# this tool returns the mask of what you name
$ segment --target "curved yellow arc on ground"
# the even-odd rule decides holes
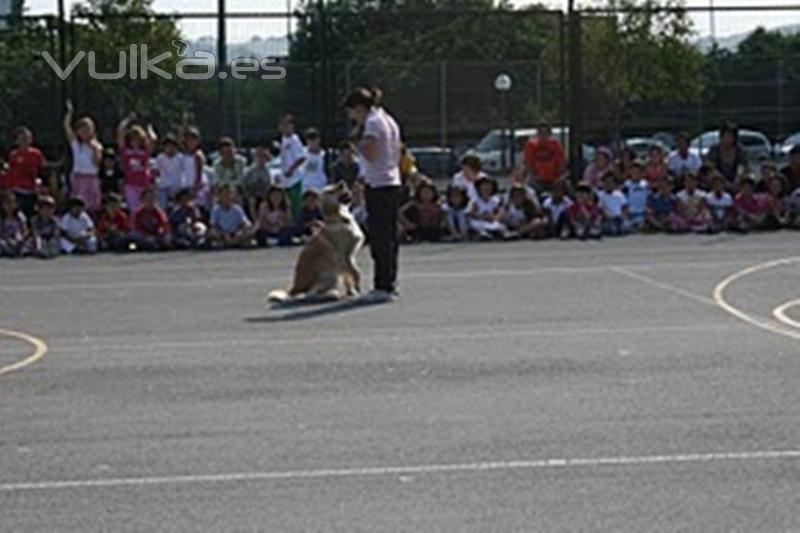
[[[787,311],[791,308],[800,307],[800,298],[786,303],[776,308],[773,312],[773,316],[780,321],[792,327],[800,329],[800,321],[795,320],[788,316]]]
[[[30,365],[43,358],[48,350],[46,343],[40,339],[19,331],[0,329],[0,337],[9,337],[29,343],[34,347],[34,352],[20,361],[4,366],[0,367],[0,376],[21,369]]]
[[[715,288],[713,292],[713,298],[716,304],[720,306],[723,310],[745,322],[762,329],[798,340],[800,340],[800,330],[796,331],[787,328],[775,323],[770,320],[751,315],[735,307],[726,300],[724,294],[727,288],[740,279],[758,272],[793,263],[800,262],[800,257],[792,257],[767,262],[752,266],[735,273],[722,280]],[[778,308],[785,310],[792,306],[783,305]]]

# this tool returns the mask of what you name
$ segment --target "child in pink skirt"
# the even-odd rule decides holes
[[[131,213],[136,213],[141,205],[141,198],[144,191],[153,187],[154,180],[150,166],[150,157],[154,145],[157,139],[152,127],[148,126],[147,131],[139,125],[130,125],[135,118],[135,114],[131,114],[121,121],[116,130],[116,137],[118,149],[118,155],[123,173],[124,194],[127,206]]]
[[[99,166],[102,156],[103,147],[97,139],[94,122],[88,117],[84,117],[78,120],[73,124],[73,106],[70,100],[66,101],[66,112],[63,123],[64,131],[70,146],[72,158],[72,170],[70,176],[70,182],[71,196],[82,199],[90,211],[96,211],[100,209],[102,201],[101,188],[99,176]]]

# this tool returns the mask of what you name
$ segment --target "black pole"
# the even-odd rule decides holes
[[[568,103],[566,74],[567,70],[566,36],[566,19],[563,13],[559,11],[558,18],[559,29],[558,33],[559,45],[559,102],[558,125],[561,129],[559,141],[564,145],[567,141],[564,128],[567,124],[567,111]]]
[[[582,93],[583,89],[582,68],[582,27],[581,14],[574,9],[574,0],[570,0],[568,13],[569,25],[569,79],[570,83],[569,124],[569,157],[571,180],[575,182],[581,180],[582,162],[583,125],[582,120]]]
[[[226,128],[225,95],[227,71],[226,5],[224,0],[218,0],[218,24],[217,47],[217,66],[218,82],[217,101],[217,121],[218,133],[217,137],[224,135]]]

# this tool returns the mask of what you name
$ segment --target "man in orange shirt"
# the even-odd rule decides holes
[[[536,136],[529,139],[524,148],[524,159],[527,170],[537,191],[550,190],[552,184],[560,178],[565,173],[566,161],[564,151],[559,141],[551,136],[551,128],[545,121],[538,125]]]

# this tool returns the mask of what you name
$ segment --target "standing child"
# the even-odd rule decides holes
[[[207,227],[203,222],[201,213],[194,203],[194,188],[188,187],[180,191],[175,195],[173,207],[169,215],[169,222],[172,234],[173,245],[179,249],[190,249],[202,247],[205,243]]]
[[[96,235],[94,222],[86,211],[86,203],[81,197],[76,197],[69,200],[67,206],[67,212],[62,216],[60,221],[61,233],[61,248],[64,253],[69,254],[73,253],[92,254],[96,253],[98,245]]]
[[[321,146],[321,136],[319,131],[314,128],[310,128],[305,133],[306,149],[305,162],[303,168],[302,188],[303,192],[313,188],[320,191],[328,184],[328,180],[325,169],[325,162],[326,152]]]
[[[101,191],[104,198],[109,194],[122,194],[121,186],[123,179],[123,175],[117,163],[117,159],[112,149],[108,149],[103,151],[101,162],[100,171]]]
[[[507,230],[506,226],[501,222],[502,214],[502,202],[498,195],[498,184],[493,178],[484,177],[475,182],[475,187],[477,196],[471,200],[468,215],[470,229],[476,233],[480,239],[485,240],[505,237]]]
[[[293,219],[298,216],[301,208],[302,186],[303,177],[301,168],[304,164],[306,159],[306,150],[295,131],[296,125],[293,115],[287,114],[281,120],[279,124],[279,130],[281,134],[281,150],[280,154],[281,160],[282,182],[289,198]]]
[[[583,182],[576,187],[576,196],[575,201],[571,207],[566,211],[566,217],[567,223],[564,230],[571,236],[584,240],[589,238],[598,239],[602,238],[602,224],[603,216],[600,208],[596,205],[591,186],[587,183]]]
[[[156,192],[152,189],[145,189],[141,194],[140,205],[133,217],[133,229],[132,238],[138,249],[148,251],[168,250],[171,246],[171,237],[169,224],[166,214],[158,204]]]
[[[211,213],[208,237],[209,244],[215,249],[241,247],[249,247],[253,239],[253,227],[243,208],[235,200],[235,190],[229,185],[223,185],[218,192],[218,201],[214,206]]]
[[[246,168],[242,185],[242,193],[244,197],[244,203],[249,216],[252,218],[257,218],[261,201],[266,197],[272,184],[272,178],[268,164],[271,159],[271,155],[266,144],[261,144],[254,148],[252,152],[253,160],[251,165]]]
[[[194,189],[196,205],[206,208],[210,208],[211,196],[209,180],[205,178],[204,170],[206,161],[205,156],[200,146],[201,140],[200,132],[197,128],[190,126],[186,123],[188,119],[184,117],[184,126],[182,134],[181,154],[182,178],[182,183]]]
[[[278,185],[271,185],[258,211],[258,227],[256,235],[257,242],[261,246],[287,245],[291,243],[292,231],[292,221],[288,198],[284,189]]]
[[[612,172],[607,172],[603,178],[603,188],[597,191],[598,203],[602,213],[603,221],[603,234],[610,236],[621,236],[629,232],[628,219],[628,212],[627,199],[625,195],[617,186],[616,175]]]
[[[413,199],[401,208],[398,219],[402,234],[406,239],[416,242],[425,241],[438,242],[442,236],[444,213],[439,198],[439,194],[433,183],[429,180],[425,180],[417,186]]]
[[[163,140],[162,151],[156,156],[155,165],[157,174],[158,192],[159,202],[163,210],[168,209],[178,192],[194,185],[194,180],[189,179],[185,179],[183,156],[180,151],[180,147],[176,137],[168,133]]]
[[[128,209],[132,214],[137,212],[141,203],[143,192],[153,186],[153,178],[150,165],[150,157],[157,138],[153,129],[149,125],[146,132],[142,126],[136,125],[131,126],[131,122],[135,119],[136,115],[131,113],[119,123],[116,132],[117,147],[123,174],[124,194]]]
[[[458,241],[465,241],[469,239],[468,213],[469,203],[467,191],[463,186],[451,185],[447,188],[446,201],[444,208],[445,220],[449,238]]]
[[[25,215],[19,209],[16,197],[13,193],[6,191],[2,198],[2,208],[0,224],[0,256],[11,257],[20,257],[30,252],[30,236]]]
[[[99,210],[102,201],[99,174],[99,167],[103,149],[96,137],[95,126],[91,118],[84,117],[76,121],[73,129],[73,107],[71,101],[67,100],[66,104],[67,108],[63,123],[65,134],[70,145],[72,160],[72,169],[70,177],[70,192],[72,197],[81,198],[91,211]]]
[[[36,211],[38,178],[45,163],[45,159],[41,151],[33,145],[33,135],[30,129],[24,127],[20,127],[15,130],[14,135],[16,146],[9,154],[8,160],[9,164],[6,177],[10,189],[16,196],[19,207],[22,212],[27,218],[31,218]]]
[[[122,197],[118,194],[114,193],[110,193],[106,195],[104,208],[100,214],[97,221],[97,233],[101,250],[120,252],[127,250],[131,240],[130,236],[131,228],[130,220],[122,205]]]
[[[724,176],[718,172],[714,172],[711,177],[711,190],[706,197],[706,202],[709,208],[711,217],[710,224],[710,230],[715,233],[730,230],[733,219],[733,207],[734,203],[731,194],[726,191],[727,182]]]
[[[709,230],[711,218],[706,201],[706,192],[698,188],[698,178],[693,174],[687,174],[684,178],[684,188],[677,195],[677,210],[678,214],[677,225],[679,230],[700,233],[706,232]]]
[[[627,180],[624,182],[623,189],[626,195],[630,228],[637,230],[641,230],[644,226],[647,213],[647,204],[650,193],[650,185],[644,177],[644,166],[640,163],[636,161],[631,163]]]
[[[56,257],[60,254],[60,229],[58,221],[55,216],[55,200],[50,196],[42,196],[38,199],[37,208],[37,213],[31,222],[31,226],[33,238],[33,251],[39,257],[44,259]]]
[[[568,237],[570,232],[566,218],[566,213],[573,204],[572,200],[566,193],[566,186],[563,180],[558,180],[553,185],[551,195],[544,199],[543,208],[547,218],[547,233],[551,236],[558,236],[564,238]]]

